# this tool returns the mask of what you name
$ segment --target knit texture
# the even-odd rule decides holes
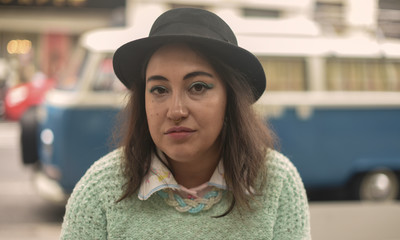
[[[76,186],[67,204],[61,235],[61,239],[83,239],[87,240],[94,239],[231,239],[257,239],[296,240],[311,239],[310,232],[308,204],[303,184],[296,169],[288,159],[276,151],[269,151],[267,157],[267,183],[262,196],[257,197],[252,205],[255,210],[239,212],[235,209],[225,217],[219,218],[211,218],[225,212],[230,204],[228,196],[225,192],[220,202],[214,205],[211,209],[194,214],[178,212],[174,207],[169,206],[159,194],[155,194],[145,201],[139,200],[137,196],[133,196],[118,203],[115,202],[122,194],[122,187],[125,181],[120,168],[122,156],[122,150],[115,150],[93,164]]]

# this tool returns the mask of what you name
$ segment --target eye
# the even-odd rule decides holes
[[[152,93],[156,95],[163,95],[167,93],[168,93],[168,92],[167,88],[166,88],[162,86],[155,86],[150,89],[150,93]]]
[[[209,89],[213,88],[213,84],[209,84],[202,82],[195,82],[190,85],[189,90],[190,92],[196,94],[200,94],[204,92]]]

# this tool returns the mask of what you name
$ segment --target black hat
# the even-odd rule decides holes
[[[153,24],[148,37],[135,40],[127,43],[118,48],[113,57],[113,64],[116,75],[127,88],[131,87],[134,76],[138,76],[141,72],[147,56],[162,45],[170,41],[179,41],[192,42],[204,46],[225,63],[238,70],[247,77],[256,101],[263,93],[266,86],[266,78],[261,64],[253,54],[246,50],[238,46],[236,38],[230,27],[219,17],[213,13],[202,9],[190,8],[176,8],[168,11],[159,16]]]

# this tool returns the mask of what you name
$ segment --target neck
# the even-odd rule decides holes
[[[181,162],[175,161],[169,158],[168,159],[170,166],[171,166],[174,177],[179,184],[187,188],[191,188],[196,187],[204,183],[209,181],[219,162],[219,155],[211,158],[207,157],[200,159],[196,161],[185,162]]]

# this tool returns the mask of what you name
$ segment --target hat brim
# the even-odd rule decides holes
[[[139,39],[126,43],[116,50],[113,59],[113,65],[115,73],[122,83],[130,90],[133,81],[135,81],[134,76],[140,76],[144,64],[146,64],[146,58],[162,45],[169,42],[179,41],[190,42],[203,46],[210,50],[211,53],[233,68],[240,71],[244,75],[246,76],[253,93],[255,102],[262,95],[266,87],[266,77],[262,66],[257,57],[245,49],[229,43],[221,41],[203,37],[179,35],[164,35],[160,36],[156,36]]]

